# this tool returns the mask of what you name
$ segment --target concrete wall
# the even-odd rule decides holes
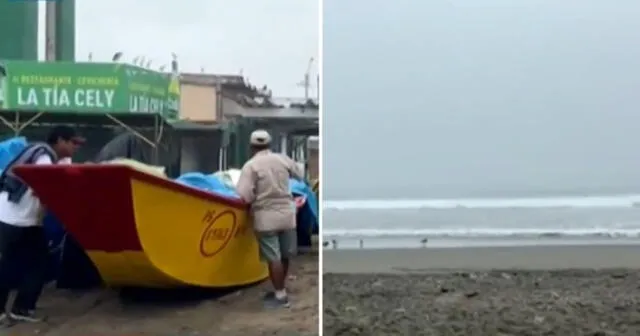
[[[241,105],[235,101],[229,98],[225,97],[221,97],[222,101],[222,107],[224,115],[230,116],[235,115],[244,115],[246,109]]]
[[[216,114],[218,96],[215,87],[204,85],[182,83],[181,86],[180,111],[180,118],[197,122],[215,122],[220,120]]]
[[[221,106],[225,116],[241,115],[247,117],[269,117],[292,118],[299,118],[318,119],[318,109],[308,109],[304,110],[300,108],[296,107],[257,108],[255,107],[244,107],[235,101],[227,97],[221,97]]]

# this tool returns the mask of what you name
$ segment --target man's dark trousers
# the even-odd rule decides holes
[[[39,226],[23,227],[15,226],[0,222],[0,313],[4,312],[8,299],[9,293],[12,288],[17,288],[18,292],[11,311],[34,310],[43,289],[47,266],[48,256],[48,245],[43,228]]]

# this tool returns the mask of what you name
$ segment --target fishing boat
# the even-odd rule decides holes
[[[43,203],[64,225],[66,231],[81,246],[97,269],[103,282],[109,287],[142,287],[159,288],[193,286],[213,288],[230,287],[255,283],[266,278],[268,274],[266,265],[259,260],[258,246],[250,227],[247,204],[236,199],[199,190],[163,177],[143,172],[124,165],[84,164],[78,165],[34,166],[16,166],[13,171],[31,187]]]

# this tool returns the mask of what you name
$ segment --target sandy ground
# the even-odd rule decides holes
[[[236,292],[217,299],[191,301],[185,302],[146,303],[123,301],[114,291],[100,290],[82,294],[50,289],[44,294],[39,304],[41,313],[48,315],[49,319],[46,323],[34,324],[20,324],[5,330],[0,330],[0,335],[22,335],[71,336],[103,336],[182,335],[189,336],[225,334],[230,336],[237,335],[318,335],[318,259],[317,252],[303,255],[294,261],[292,275],[296,278],[289,282],[292,303],[292,307],[288,309],[268,310],[263,308],[261,300],[263,293],[271,287],[266,283]]]
[[[577,336],[640,335],[640,246],[583,246],[578,247],[467,248],[459,249],[380,250],[330,251],[324,252],[324,335],[470,335],[513,336],[540,335]]]

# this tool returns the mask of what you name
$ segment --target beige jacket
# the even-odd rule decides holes
[[[237,191],[243,200],[251,205],[251,213],[253,217],[255,231],[274,231],[295,229],[295,217],[296,211],[292,196],[289,189],[289,178],[303,179],[303,173],[295,162],[285,155],[271,152],[270,150],[265,150],[255,154],[243,167],[237,186]]]

